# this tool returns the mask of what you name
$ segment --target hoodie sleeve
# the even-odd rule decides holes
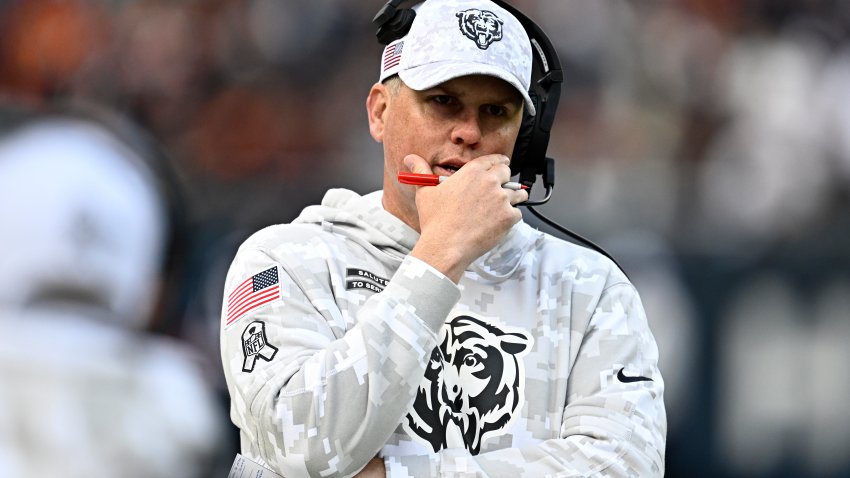
[[[568,398],[564,410],[559,437],[526,448],[509,448],[473,455],[462,449],[449,449],[428,455],[384,458],[388,476],[393,478],[424,477],[524,477],[533,478],[561,476],[660,477],[664,476],[664,458],[666,438],[666,416],[663,400],[663,382],[657,366],[658,352],[637,293],[630,284],[621,283],[608,288],[588,314],[576,314],[590,319],[576,320],[571,329],[573,355],[568,383]]]
[[[428,265],[412,257],[406,258],[383,292],[374,295],[358,310],[354,326],[346,330],[332,292],[326,262],[315,257],[310,247],[277,256],[261,249],[242,247],[235,257],[226,280],[222,314],[222,357],[231,403],[231,418],[241,431],[242,453],[289,478],[309,476],[351,476],[378,453],[413,400],[420,381],[408,377],[422,377],[428,356],[436,343],[436,334],[460,296],[458,286]],[[271,301],[256,305],[245,305],[245,283],[270,270],[277,271],[278,284],[272,286]],[[266,276],[260,276],[260,288],[270,283]]]

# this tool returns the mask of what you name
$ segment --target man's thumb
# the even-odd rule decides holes
[[[431,174],[431,169],[427,162],[421,157],[417,155],[413,154],[409,154],[404,158],[403,162],[408,171],[414,173],[427,174]]]

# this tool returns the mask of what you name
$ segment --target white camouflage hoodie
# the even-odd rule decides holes
[[[552,476],[663,477],[666,428],[662,378],[657,367],[658,352],[636,290],[613,262],[594,252],[540,232],[520,221],[499,245],[472,264],[457,285],[424,262],[408,256],[419,234],[382,208],[380,191],[363,197],[340,189],[329,191],[319,206],[307,207],[293,223],[264,228],[242,244],[228,272],[222,315],[222,360],[232,402],[231,418],[241,430],[242,454],[286,476],[353,476],[375,455],[383,456],[390,477],[471,476],[538,478]]]

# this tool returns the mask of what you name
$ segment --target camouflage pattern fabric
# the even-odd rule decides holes
[[[380,206],[380,191],[363,197],[346,190],[330,190],[319,206],[307,207],[292,224],[271,226],[256,233],[240,247],[227,276],[222,314],[222,360],[232,401],[231,418],[241,431],[242,454],[290,478],[305,476],[352,476],[376,455],[383,457],[390,477],[539,477],[555,476],[662,477],[664,472],[666,418],[657,349],[636,290],[619,269],[604,256],[517,223],[499,245],[472,264],[458,286],[424,262],[408,256],[419,235]],[[237,288],[253,277],[256,304],[238,304]],[[279,274],[270,281],[270,268]]]

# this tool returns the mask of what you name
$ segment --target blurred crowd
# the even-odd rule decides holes
[[[554,198],[539,210],[615,254],[641,292],[661,352],[669,417],[668,476],[757,477],[850,477],[850,377],[844,369],[850,361],[850,189],[850,3],[838,0],[512,0],[547,32],[559,51],[566,78],[549,150],[557,165]],[[364,109],[366,93],[378,76],[380,51],[371,21],[383,0],[0,0],[0,134],[19,110],[39,112],[70,104],[109,109],[148,133],[175,174],[182,193],[170,198],[182,207],[180,282],[164,280],[173,306],[129,330],[168,339],[192,359],[179,359],[191,380],[203,380],[218,416],[198,416],[197,426],[225,430],[204,443],[189,435],[181,444],[199,460],[218,449],[203,474],[231,460],[237,447],[228,431],[227,402],[218,359],[218,324],[224,275],[237,245],[258,227],[289,220],[333,186],[365,192],[381,188],[381,148],[369,137]],[[2,224],[0,247],[12,256],[29,246]],[[15,177],[14,184],[43,187],[44,164]],[[0,211],[27,209],[25,196],[1,195]],[[47,365],[19,360],[16,376]],[[0,349],[0,360],[21,355],[12,349]],[[206,403],[209,397],[197,390],[184,394]],[[0,383],[0,405],[8,394],[8,381]],[[168,406],[194,408],[188,398]],[[8,455],[0,445],[0,476]],[[77,331],[82,344],[94,339]]]

